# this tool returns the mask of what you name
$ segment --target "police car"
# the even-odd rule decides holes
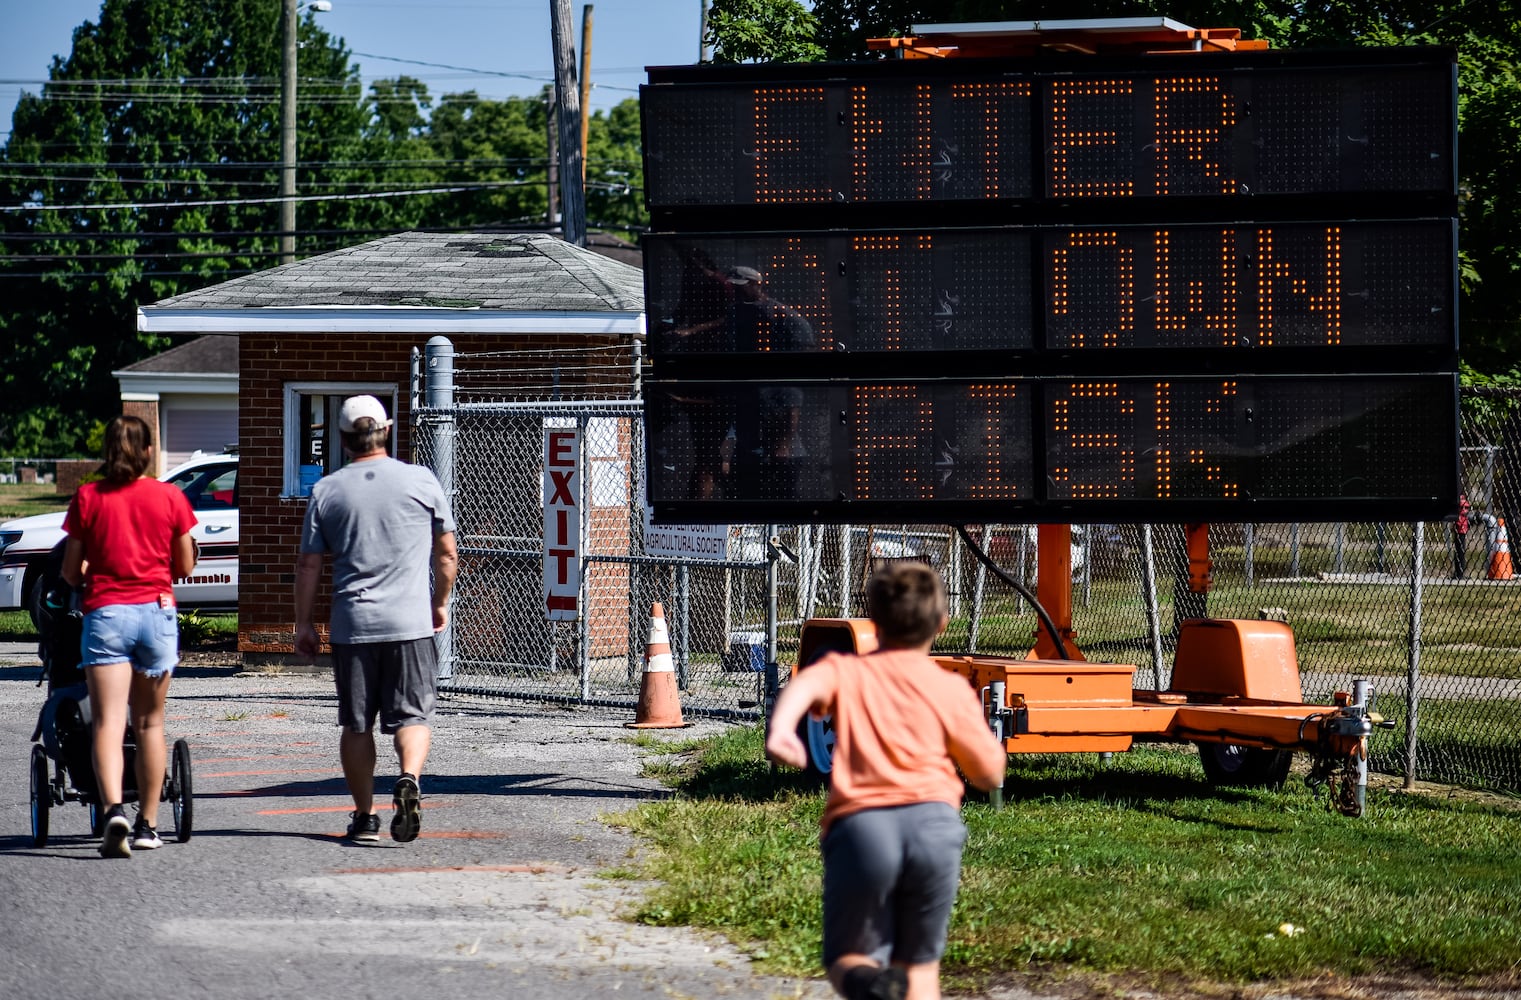
[[[191,576],[175,581],[177,603],[183,610],[236,611],[238,583],[238,547],[239,525],[237,502],[238,456],[234,454],[196,455],[164,476],[163,480],[180,488],[190,501],[198,522],[191,533],[199,547],[200,558]],[[60,511],[17,519],[0,524],[0,610],[31,608],[34,589],[39,585],[43,564],[52,550],[65,536],[62,529],[65,513]]]

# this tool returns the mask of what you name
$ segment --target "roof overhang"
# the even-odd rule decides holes
[[[269,333],[400,334],[414,336],[479,334],[545,334],[642,336],[646,330],[643,312],[586,311],[582,312],[517,311],[400,306],[364,307],[323,306],[207,309],[142,306],[137,311],[137,331],[164,334],[212,334]]]
[[[220,373],[189,373],[137,372],[121,370],[112,372],[113,377],[118,379],[123,399],[134,398],[155,399],[164,394],[229,395],[237,395],[240,376],[236,372]]]

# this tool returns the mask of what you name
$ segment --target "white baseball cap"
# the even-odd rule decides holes
[[[345,400],[340,410],[339,419],[339,430],[344,433],[353,433],[356,429],[356,423],[363,418],[371,418],[378,428],[389,428],[392,424],[392,419],[388,416],[381,402],[373,395],[356,395]]]

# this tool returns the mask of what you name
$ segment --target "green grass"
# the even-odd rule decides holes
[[[12,611],[0,612],[0,642],[37,642],[37,634],[26,611]]]
[[[1140,748],[1102,765],[1093,754],[1012,758],[1004,809],[973,802],[963,811],[970,833],[944,967],[948,986],[977,990],[1009,973],[1194,986],[1229,991],[1244,983],[1372,975],[1516,985],[1515,941],[1521,940],[1521,803],[1492,797],[1476,802],[1370,787],[1367,813],[1356,821],[1332,812],[1295,777],[1283,791],[1216,790],[1205,783],[1192,752],[1170,748]],[[660,769],[679,794],[617,818],[653,845],[646,874],[662,883],[638,913],[644,922],[716,929],[750,951],[769,972],[817,976],[820,928],[817,826],[824,799],[793,774],[768,774],[757,727],[714,737],[679,773]],[[1289,938],[1276,930],[1287,921],[1305,930]]]
[[[54,484],[0,484],[0,521],[67,509],[70,497],[57,494]]]
[[[218,643],[236,639],[238,623],[237,614],[226,614],[202,616],[198,612],[190,611],[179,615],[182,648],[191,649],[199,645]],[[23,610],[0,612],[0,642],[34,642],[39,639],[27,612]]]

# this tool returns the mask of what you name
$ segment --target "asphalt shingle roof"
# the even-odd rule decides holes
[[[156,309],[222,309],[317,306],[471,308],[531,312],[643,312],[643,271],[544,233],[518,234],[491,233],[443,234],[408,232],[320,255],[155,302]]]
[[[156,355],[124,367],[121,371],[148,374],[238,374],[238,338],[230,335],[206,335],[176,346]]]

